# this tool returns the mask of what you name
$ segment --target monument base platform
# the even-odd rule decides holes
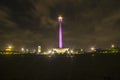
[[[69,48],[53,48],[53,52],[54,51],[58,54],[63,54],[69,51]]]

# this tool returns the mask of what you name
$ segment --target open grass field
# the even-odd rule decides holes
[[[93,55],[95,56],[87,55],[75,55],[71,57],[70,56],[60,55],[50,57],[46,56],[38,55],[0,55],[0,80],[120,80],[120,54],[100,54],[98,55]]]

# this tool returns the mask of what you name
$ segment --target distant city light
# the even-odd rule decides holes
[[[24,51],[26,50],[23,48],[21,48],[22,53]]]
[[[8,48],[12,49],[12,46],[9,45]]]
[[[41,53],[41,46],[38,46],[38,53]]]
[[[52,50],[51,54],[55,54],[54,50],[53,52]]]
[[[91,51],[95,51],[95,47],[91,47],[90,49]]]
[[[116,45],[112,44],[111,47],[114,48],[115,46]]]
[[[71,54],[72,53],[75,51],[71,50]]]
[[[37,52],[36,51],[36,49],[33,49],[33,53]]]
[[[79,50],[82,52],[83,50],[84,49]]]
[[[26,49],[26,52],[29,52],[29,49]]]
[[[54,50],[50,49],[52,50],[48,50],[48,54],[52,54],[51,55],[55,54]]]
[[[48,49],[48,53],[51,53],[53,51],[49,50]]]

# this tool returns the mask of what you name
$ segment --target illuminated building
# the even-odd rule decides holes
[[[41,53],[41,46],[38,46],[38,54]]]
[[[12,48],[12,46],[9,46],[5,49],[6,53],[7,54],[11,54]]]
[[[5,51],[11,51],[11,48],[6,48]]]

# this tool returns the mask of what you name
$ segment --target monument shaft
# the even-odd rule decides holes
[[[62,48],[62,23],[60,21],[59,28],[59,48]]]

